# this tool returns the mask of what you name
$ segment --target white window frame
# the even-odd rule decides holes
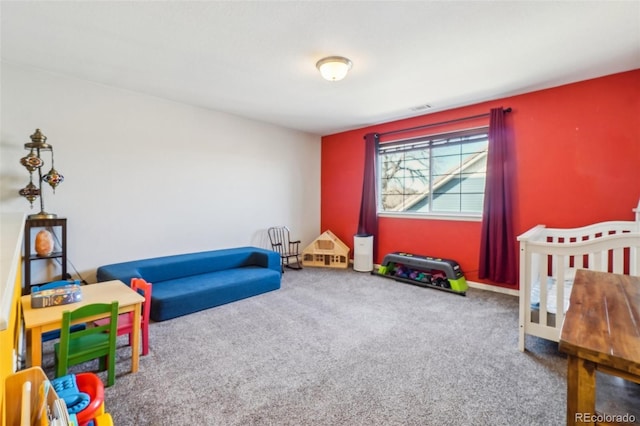
[[[486,139],[486,148],[483,153],[485,164],[488,151],[488,126],[479,127],[450,132],[427,135],[408,139],[380,142],[376,154],[376,168],[378,172],[376,180],[378,198],[377,203],[378,216],[419,219],[473,221],[482,221],[482,211],[445,211],[432,211],[430,202],[428,212],[383,210],[383,198],[382,188],[383,190],[382,161],[384,152],[397,147],[400,151],[411,146],[420,146],[431,153],[433,149],[447,145],[462,145],[473,142],[473,138],[482,135],[482,139]],[[429,155],[428,161],[429,185],[432,190],[433,174],[434,168],[432,163],[433,157]],[[426,196],[433,197],[428,190]],[[482,172],[486,175],[486,166]],[[482,196],[484,200],[484,187]],[[403,193],[403,197],[407,195]]]

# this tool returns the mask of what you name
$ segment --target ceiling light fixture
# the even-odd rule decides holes
[[[347,73],[352,67],[352,61],[347,58],[339,56],[331,56],[319,60],[316,64],[317,69],[319,70],[323,78],[329,81],[339,81],[346,77]]]

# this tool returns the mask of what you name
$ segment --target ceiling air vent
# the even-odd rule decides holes
[[[431,108],[431,105],[425,104],[417,106],[415,106],[410,108],[411,111],[423,111]]]

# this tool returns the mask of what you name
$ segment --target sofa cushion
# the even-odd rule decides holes
[[[155,321],[162,321],[260,294],[280,288],[280,274],[273,270],[256,266],[248,266],[239,268],[188,276],[165,281],[157,281],[153,283],[151,310],[150,316]]]

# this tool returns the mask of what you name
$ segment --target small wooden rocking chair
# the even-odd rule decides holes
[[[279,253],[281,260],[281,264],[282,272],[284,272],[284,267],[292,269],[302,269],[302,264],[300,260],[300,254],[299,249],[300,241],[291,241],[289,229],[285,226],[279,227],[272,227],[268,229],[268,233],[271,244],[273,250]],[[290,259],[292,259],[295,258],[295,262],[290,263]]]

